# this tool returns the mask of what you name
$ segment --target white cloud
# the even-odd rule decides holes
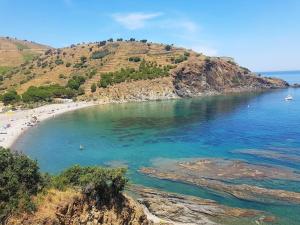
[[[115,21],[116,21],[126,28],[130,30],[134,30],[144,28],[147,21],[153,19],[162,15],[161,13],[129,13],[127,14],[114,14],[112,15]]]

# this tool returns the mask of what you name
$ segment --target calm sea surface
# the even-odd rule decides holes
[[[273,149],[284,148],[289,155],[289,150],[300,157],[300,89],[291,89],[277,90],[261,93],[253,93],[191,99],[153,102],[104,105],[80,110],[64,114],[53,119],[43,122],[38,126],[29,130],[15,144],[14,149],[21,150],[38,161],[42,170],[52,173],[56,173],[73,164],[90,165],[128,166],[131,182],[175,192],[198,196],[213,199],[226,205],[265,210],[278,216],[280,225],[291,225],[300,224],[300,207],[296,205],[260,204],[248,201],[244,201],[214,193],[189,185],[150,178],[140,174],[136,171],[143,166],[150,166],[158,160],[207,157],[235,159],[242,159],[254,163],[262,163],[288,167],[300,171],[300,164],[277,160],[273,160],[233,153],[234,150],[253,149]],[[273,188],[278,188],[300,192],[300,182],[277,181],[252,182],[258,185]],[[280,77],[292,83],[300,83],[300,72],[274,72],[263,75]],[[293,95],[294,101],[287,102],[283,99],[289,94]],[[79,150],[79,145],[84,145],[84,151]]]

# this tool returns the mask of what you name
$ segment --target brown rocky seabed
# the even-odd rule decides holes
[[[288,203],[300,204],[300,193],[277,189],[270,189],[253,185],[245,184],[235,184],[231,182],[225,182],[225,180],[244,179],[258,179],[256,180],[265,179],[263,180],[270,179],[295,180],[299,181],[299,174],[291,170],[269,166],[255,165],[239,161],[216,159],[203,159],[185,162],[174,161],[165,165],[158,165],[154,168],[141,168],[139,172],[156,178],[182,182],[191,184],[217,192],[223,195],[230,195],[239,199],[267,203],[273,203],[278,202],[287,204]]]

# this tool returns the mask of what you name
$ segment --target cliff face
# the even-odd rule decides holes
[[[216,94],[232,92],[250,91],[259,89],[282,88],[287,87],[288,83],[279,79],[259,77],[255,74],[250,72],[248,69],[240,67],[233,62],[220,59],[208,59],[202,61],[198,60],[190,60],[173,71],[173,75],[174,79],[173,83],[176,94],[181,97],[190,97]]]

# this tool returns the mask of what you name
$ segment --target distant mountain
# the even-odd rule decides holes
[[[263,78],[258,76],[247,69],[239,66],[230,57],[209,57],[191,50],[168,45],[147,42],[147,40],[136,41],[135,39],[127,40],[118,39],[117,41],[110,40],[98,42],[73,45],[69,47],[58,49],[52,49],[46,46],[34,44],[30,42],[22,42],[11,40],[5,41],[16,47],[15,52],[22,54],[27,51],[22,46],[26,43],[31,52],[44,53],[25,62],[20,66],[5,73],[0,84],[0,92],[9,89],[16,89],[19,94],[23,93],[31,86],[43,86],[53,84],[75,86],[80,76],[80,99],[95,99],[107,102],[139,101],[186,97],[215,94],[227,92],[251,90],[265,88],[286,87],[287,83],[277,79]],[[5,59],[4,53],[0,52],[0,57]]]

